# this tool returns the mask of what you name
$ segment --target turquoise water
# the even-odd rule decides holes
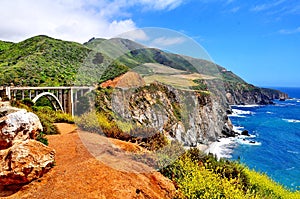
[[[292,99],[284,101],[274,101],[276,105],[260,106],[233,106],[233,108],[237,114],[230,117],[234,125],[240,128],[240,130],[246,129],[254,136],[251,138],[247,138],[246,140],[238,139],[238,144],[232,155],[232,159],[240,159],[241,162],[258,171],[266,173],[274,180],[293,190],[300,190],[300,88],[280,88],[281,91],[287,92]],[[252,139],[252,145],[250,142]]]

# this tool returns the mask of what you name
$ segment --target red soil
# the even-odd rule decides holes
[[[8,190],[7,188],[0,187],[0,198],[91,198],[169,198],[173,198],[175,191],[174,185],[159,173],[154,171],[142,173],[136,172],[128,172],[115,169],[103,163],[90,154],[82,142],[74,125],[66,124],[57,124],[61,134],[48,136],[49,146],[56,150],[56,163],[55,167],[41,178],[32,182],[25,186]],[[91,138],[95,140],[94,138],[100,139],[104,143],[108,141],[123,150],[134,152],[145,150],[138,146],[130,143],[106,138],[92,133]],[[148,166],[129,160],[119,160],[112,152],[111,156],[108,152],[105,157],[116,164],[125,165],[125,164],[140,168]],[[108,147],[104,144],[103,148]]]

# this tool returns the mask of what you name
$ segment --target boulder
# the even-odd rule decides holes
[[[20,141],[24,141],[30,139],[35,139],[37,135],[41,130],[42,132],[42,126],[38,117],[38,116],[33,113],[29,112],[28,112],[24,109],[19,109],[11,107],[10,108],[6,107],[0,109],[0,150],[5,149],[6,149],[12,146],[14,142]]]
[[[0,150],[0,185],[12,185],[28,183],[35,179],[40,177],[54,166],[55,151],[47,146],[37,141],[33,140],[28,140],[24,141],[15,142],[13,146],[9,148],[4,150]]]
[[[250,136],[248,130],[243,130],[241,133],[241,135],[248,136]]]
[[[222,132],[222,134],[226,135],[228,137],[235,137],[235,133],[232,129],[228,127],[229,126],[225,124],[223,127]]]

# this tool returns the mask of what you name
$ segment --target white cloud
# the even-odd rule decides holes
[[[295,34],[300,33],[300,27],[293,29],[283,29],[279,30],[279,33],[282,34]]]
[[[240,9],[240,7],[236,6],[238,7],[235,7],[229,10],[229,12],[234,13],[238,12]]]
[[[108,38],[137,28],[135,23],[131,18],[131,14],[127,12],[128,8],[138,5],[142,9],[161,10],[165,9],[170,10],[175,8],[181,4],[182,0],[122,0],[115,0],[111,1],[107,0],[1,0],[0,15],[0,40],[16,41],[17,42],[36,35],[43,34],[56,38],[81,42],[84,42],[93,37],[103,37]]]
[[[186,41],[186,39],[182,37],[161,37],[154,39],[151,44],[153,46],[165,47],[174,45],[181,44]]]
[[[251,11],[258,12],[268,10],[270,9],[278,6],[285,2],[287,0],[276,0],[270,3],[260,4],[255,6],[250,9]]]
[[[171,10],[177,7],[183,3],[183,0],[137,0],[136,2],[140,3],[142,5],[147,9],[163,10],[164,9]]]
[[[140,41],[145,41],[149,40],[149,38],[147,34],[146,34],[144,30],[140,29],[135,29],[135,30],[123,33],[122,34],[117,36],[118,37],[126,38],[131,40],[139,42],[138,41],[142,42]]]

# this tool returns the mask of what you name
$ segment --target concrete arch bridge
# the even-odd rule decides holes
[[[21,100],[27,98],[31,99],[34,103],[42,97],[46,97],[51,103],[56,110],[61,110],[72,115],[76,114],[78,107],[78,99],[94,89],[94,87],[79,86],[77,87],[0,87],[1,98],[6,97],[10,100],[12,99]]]

